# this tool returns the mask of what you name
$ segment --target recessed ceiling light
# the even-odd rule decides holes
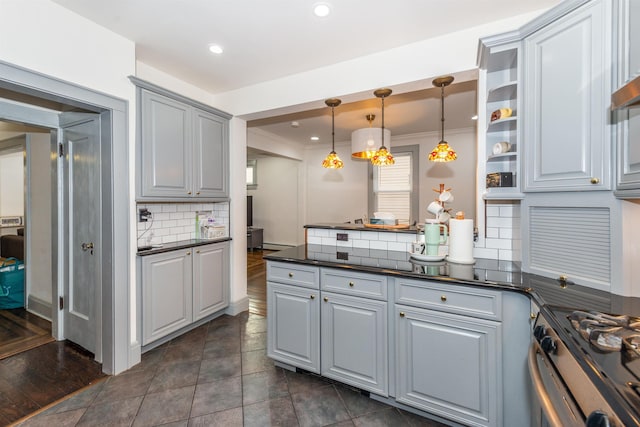
[[[325,17],[329,15],[331,11],[331,6],[327,3],[321,2],[323,3],[316,3],[313,8],[313,10],[314,14],[318,17]]]
[[[210,46],[209,44],[209,49],[212,53],[216,54],[220,54],[224,52],[223,51],[222,47],[216,44],[211,44]]]
[[[320,138],[317,136],[312,136],[310,139],[313,141],[318,141]]]

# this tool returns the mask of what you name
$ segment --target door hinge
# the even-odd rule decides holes
[[[63,157],[64,155],[64,147],[62,143],[59,143],[58,145],[58,149],[59,157]]]
[[[64,306],[64,299],[61,295],[59,298],[59,310],[63,310]]]

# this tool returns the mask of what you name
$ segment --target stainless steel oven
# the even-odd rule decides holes
[[[636,402],[625,402],[629,392],[636,392],[628,384],[634,376],[622,378],[621,390],[614,384],[617,380],[610,378],[604,370],[624,370],[618,354],[613,354],[604,364],[616,366],[600,366],[601,358],[591,356],[608,353],[594,346],[591,342],[585,340],[580,336],[593,331],[593,327],[588,331],[581,331],[572,325],[572,316],[576,317],[574,313],[558,311],[548,318],[541,311],[534,326],[532,343],[530,348],[528,364],[533,387],[535,415],[534,424],[538,426],[568,427],[573,426],[584,426],[595,427],[640,425],[632,407]]]

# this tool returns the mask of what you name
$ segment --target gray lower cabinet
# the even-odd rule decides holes
[[[227,307],[229,304],[229,246],[226,242],[222,244],[215,244],[194,248],[193,265],[193,320],[196,321]]]
[[[142,257],[142,344],[146,345],[190,324],[192,320],[192,259],[191,250],[181,250]]]
[[[267,309],[268,335],[267,352],[269,357],[275,360],[316,373],[320,374],[320,325],[319,294],[318,290],[276,283],[267,281]]]
[[[142,346],[147,345],[183,328],[187,327],[197,321],[226,308],[229,304],[229,242],[218,243],[141,257],[142,305]]]
[[[480,426],[497,425],[500,377],[498,370],[501,326],[498,322],[432,310],[395,305],[397,342],[396,371],[397,378],[396,401],[467,425]]]
[[[322,343],[321,348],[321,375],[388,397],[388,361],[387,302],[327,292],[322,291],[321,330]]]
[[[285,263],[267,262],[267,353],[270,358],[280,362],[320,374],[320,309],[319,268]]]

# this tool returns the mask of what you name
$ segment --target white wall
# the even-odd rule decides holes
[[[265,244],[288,245],[293,246],[304,243],[303,225],[300,218],[301,210],[301,192],[303,183],[300,178],[304,164],[300,161],[279,157],[262,157],[257,159],[257,188],[253,190],[247,190],[247,194],[253,196],[253,227],[263,228],[263,240]]]
[[[316,146],[308,149],[305,156],[307,205],[305,215],[305,224],[332,223],[341,223],[361,218],[367,213],[367,194],[368,166],[367,160],[352,160],[350,143],[341,142],[335,144],[335,151],[344,163],[344,167],[338,170],[326,169],[322,167],[322,162],[330,150],[330,146],[326,145]]]
[[[19,151],[12,147],[8,152],[0,153],[0,216],[24,216],[24,156],[21,147]]]
[[[52,265],[51,260],[52,242],[51,223],[52,219],[51,200],[51,184],[52,165],[50,147],[50,134],[28,134],[28,151],[30,191],[30,216],[27,231],[29,259],[27,261],[27,271],[29,287],[29,297],[34,297],[42,302],[52,304]],[[50,318],[50,313],[45,317]]]

